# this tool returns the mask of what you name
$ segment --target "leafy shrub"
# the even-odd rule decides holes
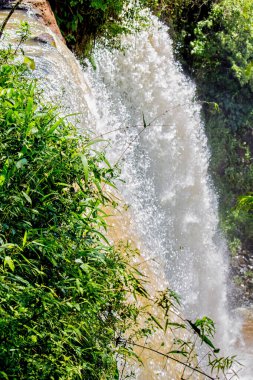
[[[13,63],[11,50],[1,52],[0,71],[0,228],[0,337],[1,341],[0,356],[0,377],[8,379],[112,379],[117,377],[117,364],[115,358],[116,345],[115,338],[120,330],[123,334],[135,314],[135,308],[126,302],[126,294],[142,288],[120,252],[108,243],[101,231],[107,227],[102,207],[113,202],[103,193],[104,183],[113,186],[114,173],[104,155],[92,150],[92,141],[77,135],[75,128],[58,116],[58,110],[43,103],[42,96],[36,86],[36,81],[28,78],[27,64]]]
[[[199,22],[195,29],[195,38],[191,45],[193,54],[202,66],[202,70],[213,70],[213,66],[226,66],[239,81],[241,85],[249,84],[253,91],[253,65],[252,61],[253,55],[253,31],[252,27],[253,21],[253,4],[251,0],[223,0],[217,4],[213,4],[208,18]]]
[[[137,1],[134,5],[125,0],[64,0],[60,2],[54,0],[50,0],[50,3],[55,14],[60,28],[69,46],[78,53],[79,56],[85,55],[89,55],[94,39],[102,35],[106,35],[108,38],[112,38],[120,34],[129,32],[133,24],[132,22],[135,14],[142,5],[148,4],[151,0],[143,0]]]
[[[194,30],[198,22],[207,18],[210,11],[211,7],[215,0],[158,0],[153,9],[170,27],[170,31],[173,37],[176,52],[184,64],[189,65],[192,63],[191,49],[190,44],[194,37]]]
[[[140,29],[139,25],[144,25],[150,22],[148,18],[141,14],[141,10],[146,7],[157,4],[157,0],[138,0],[134,1],[122,0],[64,0],[60,2],[56,0],[49,0],[62,33],[66,40],[69,47],[76,52],[81,59],[84,56],[89,57],[95,41],[98,37],[105,37],[104,41],[108,46],[119,47],[117,37],[123,34],[130,33]],[[138,23],[135,22],[138,18]]]
[[[253,75],[252,63],[253,51],[253,32],[252,28],[253,18],[253,2],[246,0],[223,0],[211,6],[210,12],[207,18],[198,22],[195,27],[194,36],[190,44],[193,63],[192,66],[201,87],[199,92],[202,99],[219,104],[219,112],[213,113],[207,105],[204,109],[206,119],[207,131],[213,152],[211,167],[215,174],[216,182],[220,190],[225,230],[229,239],[240,238],[242,242],[242,248],[251,250],[253,239],[247,213],[236,213],[232,211],[240,195],[249,193],[252,189],[253,173],[253,167],[252,158],[253,154],[252,135],[253,114],[252,109]]]
[[[125,0],[118,0],[114,1],[108,0],[104,1],[100,0],[73,0],[69,1],[65,0],[61,2],[51,0],[50,2],[54,11],[60,28],[69,45],[73,47],[77,52],[82,53],[88,49],[90,44],[97,34],[100,34],[105,26],[111,24],[113,29],[113,27],[118,19],[123,7]]]

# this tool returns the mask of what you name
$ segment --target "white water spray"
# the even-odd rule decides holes
[[[127,47],[124,52],[110,52],[99,48],[95,55],[97,67],[95,72],[90,71],[97,101],[97,118],[99,133],[104,134],[118,128],[115,133],[107,134],[112,141],[112,146],[107,152],[114,163],[121,157],[122,175],[127,183],[120,190],[131,207],[133,217],[138,227],[138,231],[146,245],[146,254],[162,261],[171,287],[180,293],[183,298],[187,316],[192,318],[202,315],[210,315],[218,324],[219,332],[227,343],[226,329],[228,322],[226,306],[226,247],[222,238],[218,235],[217,202],[207,171],[209,155],[206,139],[200,117],[200,106],[194,101],[195,87],[183,74],[173,58],[172,48],[166,27],[152,17],[152,27],[136,35],[128,36],[124,41]]]
[[[122,44],[127,48],[122,52],[97,48],[95,55],[96,67],[95,71],[90,68],[88,74],[96,103],[93,108],[98,134],[110,138],[111,144],[107,150],[110,160],[115,163],[120,162],[122,169],[122,177],[126,182],[120,189],[123,197],[130,206],[134,222],[134,226],[143,243],[141,250],[147,259],[153,258],[159,263],[154,269],[158,283],[164,280],[161,272],[165,273],[171,287],[182,296],[185,316],[192,319],[208,314],[216,323],[218,342],[225,355],[235,351],[234,344],[239,335],[240,323],[229,315],[227,300],[228,253],[225,242],[218,230],[218,214],[217,197],[208,173],[209,150],[200,115],[200,105],[194,100],[195,94],[194,84],[186,78],[173,56],[172,44],[165,26],[154,17],[150,17],[152,24],[149,29],[134,35],[125,37]],[[252,357],[246,358],[244,354],[246,369],[239,379],[252,380]]]

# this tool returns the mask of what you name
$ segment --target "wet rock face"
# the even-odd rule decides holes
[[[18,9],[25,10],[31,8],[34,10],[35,14],[42,23],[51,28],[51,29],[61,40],[65,42],[65,41],[62,35],[58,26],[50,5],[48,1],[46,0],[23,0],[21,4],[19,5]],[[16,2],[17,1],[9,0],[0,0],[0,8],[5,9],[10,9]]]
[[[241,250],[236,256],[232,257],[231,264],[231,275],[236,288],[236,301],[237,305],[241,306],[246,305],[253,305],[253,257],[249,255],[247,251]]]
[[[50,45],[55,46],[55,42],[53,36],[48,33],[41,33],[41,34],[33,38],[33,41],[45,44],[49,44]]]

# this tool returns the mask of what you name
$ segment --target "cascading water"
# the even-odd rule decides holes
[[[208,164],[209,154],[200,116],[200,105],[194,100],[195,90],[193,83],[186,78],[173,58],[171,42],[166,29],[156,18],[150,16],[151,27],[137,34],[125,37],[122,42],[125,47],[123,51],[110,51],[98,47],[95,52],[96,70],[89,67],[83,74],[73,55],[56,39],[57,49],[49,44],[39,45],[33,41],[28,42],[25,47],[26,54],[34,58],[36,63],[36,75],[43,79],[48,99],[55,98],[60,93],[65,113],[79,112],[80,130],[94,129],[97,135],[110,138],[110,143],[101,143],[102,149],[106,149],[112,163],[119,163],[125,183],[119,187],[124,200],[130,207],[131,217],[130,225],[138,237],[142,254],[147,260],[154,259],[155,287],[166,282],[182,296],[186,316],[193,319],[202,315],[208,315],[214,319],[217,324],[219,342],[225,349],[232,345],[230,327],[232,322],[228,315],[226,296],[226,278],[227,274],[226,245],[218,232],[217,201],[208,173]],[[35,34],[52,33],[30,18],[29,21]],[[149,374],[144,379],[172,379],[169,373]],[[252,380],[253,369],[249,367],[249,373],[242,376],[244,380]],[[28,17],[20,13],[19,19]],[[14,29],[15,17],[12,24],[8,25]]]
[[[96,70],[89,69],[88,74],[96,103],[93,113],[96,118],[98,136],[110,137],[110,145],[106,150],[112,162],[119,163],[122,169],[122,177],[126,183],[119,188],[124,199],[130,206],[135,229],[143,243],[141,249],[147,259],[153,258],[161,265],[154,268],[158,284],[163,270],[170,286],[182,296],[186,316],[193,319],[199,316],[207,315],[215,320],[220,344],[226,354],[231,352],[234,341],[237,337],[235,331],[239,328],[236,321],[229,317],[227,306],[227,275],[228,267],[226,243],[218,231],[218,221],[217,198],[208,174],[209,153],[200,115],[200,105],[194,100],[195,90],[193,83],[187,79],[173,57],[172,43],[165,27],[155,17],[151,17],[151,27],[135,35],[127,36],[123,41],[124,50],[111,52],[103,48],[97,48],[95,54]],[[252,378],[252,367],[243,377],[248,380]]]
[[[90,70],[91,83],[97,103],[97,121],[99,134],[106,134],[111,140],[111,147],[107,152],[114,162],[120,161],[122,168],[122,176],[127,183],[120,188],[124,198],[131,206],[132,214],[140,235],[145,243],[147,254],[163,261],[170,285],[180,293],[183,298],[187,315],[194,317],[205,314],[214,318],[225,332],[224,326],[228,323],[226,308],[226,246],[217,232],[217,201],[207,172],[209,155],[206,139],[200,117],[200,107],[194,100],[195,87],[183,74],[173,58],[171,42],[165,27],[153,17],[151,28],[136,35],[128,36],[125,40],[126,48],[124,52],[111,52],[98,48],[95,55],[97,68],[94,72]]]

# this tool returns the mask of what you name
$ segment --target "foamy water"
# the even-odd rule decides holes
[[[147,259],[153,258],[159,263],[154,269],[158,283],[161,271],[164,271],[171,287],[182,296],[185,316],[193,319],[199,316],[208,315],[216,322],[218,342],[225,354],[235,353],[234,345],[239,335],[240,321],[230,314],[227,303],[227,288],[228,254],[226,244],[218,229],[218,216],[217,197],[208,173],[209,152],[206,138],[200,116],[200,106],[195,100],[195,88],[193,83],[185,76],[173,57],[172,44],[165,26],[152,16],[152,26],[139,34],[126,37],[123,41],[124,51],[110,51],[98,47],[95,52],[96,71],[89,69],[88,76],[96,103],[93,113],[96,120],[97,135],[110,138],[111,144],[106,149],[111,161],[120,164],[125,183],[119,188],[125,200],[129,204],[135,228],[143,243],[141,248]],[[244,371],[241,379],[250,380],[253,372],[250,367],[250,375]],[[250,362],[243,354],[248,366]]]

